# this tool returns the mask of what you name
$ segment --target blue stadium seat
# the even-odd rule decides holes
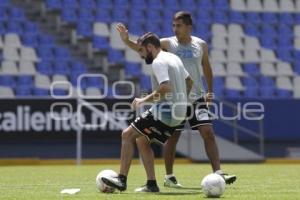
[[[200,11],[207,10],[213,10],[213,2],[210,0],[201,0],[203,1],[198,1],[197,3],[197,7],[198,7]]]
[[[97,0],[97,4],[96,2],[97,5],[96,5],[98,9],[108,10],[113,8],[113,0]]]
[[[300,50],[293,49],[295,50],[292,50],[293,55],[296,61],[297,60],[299,63],[300,59]]]
[[[130,22],[128,26],[128,28],[130,31],[132,33],[136,35],[141,35],[145,33],[146,32],[143,27],[143,24],[142,23],[134,22]]]
[[[6,21],[7,20],[7,16],[6,9],[2,8],[0,8],[0,22]]]
[[[37,71],[42,74],[50,76],[54,74],[54,72],[51,62],[47,62],[43,60],[42,62],[37,63]]]
[[[138,8],[143,9],[141,8],[145,9],[147,7],[147,3],[146,0],[132,0],[131,3],[131,9],[132,7],[134,11],[137,7]]]
[[[63,89],[54,88],[53,91],[53,95],[58,96],[64,96],[68,95],[68,94],[67,90]]]
[[[38,55],[41,59],[45,61],[49,61],[53,60],[54,56],[53,52],[51,47],[45,46],[39,46],[37,49]]]
[[[257,64],[253,63],[247,63],[243,65],[243,68],[244,72],[245,72],[250,75],[252,76],[256,76],[260,75],[259,66],[258,68]]]
[[[35,47],[35,49],[38,45],[38,43],[37,36],[34,34],[30,34],[31,33],[27,34],[23,34],[22,37],[22,43],[27,46]]]
[[[61,16],[63,21],[70,23],[75,23],[78,19],[78,17],[75,9],[65,9],[62,11],[62,15]]]
[[[144,74],[140,76],[140,83],[141,89],[148,92],[151,91],[152,87],[151,83],[151,79],[150,76],[146,75],[145,76]]]
[[[270,78],[272,77],[261,76],[259,82],[261,87],[275,87],[275,83],[274,79]]]
[[[228,0],[215,0],[214,3],[214,7],[216,12],[227,10],[229,9],[229,4]]]
[[[95,19],[96,21],[101,22],[110,23],[112,21],[111,12],[110,10],[96,10]]]
[[[24,21],[25,19],[25,15],[23,10],[19,8],[15,7],[12,7],[10,10],[9,19],[13,21]]]
[[[200,24],[205,23],[210,24],[208,23],[212,23],[213,19],[212,18],[211,12],[210,12],[206,10],[201,10],[197,12],[196,15],[196,20],[197,18],[196,22]]]
[[[272,35],[269,35],[265,34],[267,35],[262,35],[261,39],[260,40],[261,45],[266,48],[273,49],[273,50],[277,49],[277,44],[275,38],[274,40],[274,35],[272,38]]]
[[[241,96],[241,92],[239,90],[227,89],[225,91],[225,96],[228,98],[240,98]]]
[[[151,9],[154,8],[158,9],[162,9],[163,7],[161,1],[162,0],[148,0],[148,2],[147,7]]]
[[[277,32],[276,28],[272,25],[268,24],[264,24],[261,28],[261,34],[264,35],[276,35],[277,33]]]
[[[244,92],[244,97],[249,98],[258,98],[259,96],[258,88],[256,87],[249,87],[251,88],[246,88],[246,90]]]
[[[0,35],[4,35],[6,33],[6,29],[4,23],[0,22]]]
[[[228,19],[228,13],[225,11],[220,11],[218,12],[214,12],[214,22],[223,24],[227,24],[229,20]]]
[[[277,97],[282,98],[292,98],[293,97],[292,92],[293,91],[282,89],[278,89],[276,90],[277,96]]]
[[[177,0],[164,0],[163,3],[163,7],[173,10],[179,10],[179,8],[180,8]]]
[[[140,76],[142,74],[141,67],[139,63],[135,63],[127,62],[125,64],[125,74],[130,77],[133,76]]]
[[[78,8],[78,4],[77,0],[62,0],[62,6],[64,10],[67,9],[74,9]]]
[[[275,96],[275,91],[274,87],[270,87],[267,86],[259,88],[259,93],[261,98],[274,98]]]
[[[252,24],[261,24],[262,22],[262,21],[261,17],[259,13],[249,12],[247,14],[246,12],[246,17],[247,23]]]
[[[87,23],[92,22],[95,20],[95,16],[94,16],[92,11],[88,9],[84,8],[86,9],[80,9],[79,12],[79,20],[82,21],[86,21]]]
[[[36,23],[26,21],[26,22],[23,23],[24,29],[24,31],[25,33],[36,34],[38,33],[38,29],[37,24],[34,24]]]
[[[162,32],[161,33],[162,37],[169,37],[174,35],[172,28],[169,24],[169,26],[164,25],[163,27],[162,25]]]
[[[289,37],[284,37],[286,38],[279,39],[278,42],[278,46],[279,48],[288,49],[292,49],[293,47],[293,38]]]
[[[300,60],[296,61],[298,60],[294,61],[293,65],[294,67],[294,72],[296,72],[299,76],[300,74]]]
[[[296,22],[294,22],[294,18],[292,13],[283,13],[279,14],[279,23],[281,24],[285,24],[292,25]]]
[[[120,10],[121,9],[116,9],[116,8],[115,6],[112,12],[112,18],[114,22],[120,22],[127,23],[129,19],[128,18],[127,11],[126,9]]]
[[[144,22],[145,20],[144,10],[140,9],[136,9],[138,10],[134,10],[134,12],[130,12],[129,22],[130,21],[136,21],[140,23],[140,22]]]
[[[10,0],[1,0],[0,3],[0,8],[8,8],[10,5]]]
[[[162,32],[161,34],[161,28],[159,23],[157,22],[146,21],[148,22],[145,24],[145,30],[148,31],[152,32],[158,35],[159,36],[161,36]]]
[[[20,22],[10,21],[8,21],[7,28],[7,32],[10,32],[15,33],[19,35],[22,35],[23,33],[23,28]]]
[[[181,9],[184,10],[188,11],[192,13],[197,10],[197,5],[194,0],[179,0],[179,4]]]
[[[0,75],[0,85],[3,86],[14,88],[16,87],[16,82],[14,76],[8,75]]]
[[[277,58],[278,58],[284,61],[292,62],[294,59],[292,53],[292,51],[291,50],[283,49],[278,49],[276,50]]]
[[[46,5],[48,9],[58,10],[62,8],[62,5],[61,0],[46,0]]]
[[[247,88],[251,88],[255,87],[254,88],[258,87],[258,84],[256,79],[252,77],[245,77],[243,78],[242,79],[243,85]]]
[[[108,41],[108,38],[99,36],[93,36],[93,47],[96,49],[104,50],[109,48],[110,45]]]
[[[32,88],[34,84],[33,82],[33,78],[32,76],[24,75],[20,75],[19,77],[18,75],[17,82],[17,87],[30,88]]]
[[[82,62],[76,61],[71,61],[70,65],[71,67],[71,72],[74,73],[82,74],[87,72],[87,68],[86,67]]]
[[[97,87],[99,89],[103,89],[104,87],[104,80],[98,77],[89,77],[85,79],[87,80],[87,86],[90,87]]]
[[[88,23],[84,21],[80,21],[77,23],[77,27],[76,30],[78,35],[85,37],[91,37],[93,35],[93,31],[92,24],[90,23]]]
[[[96,3],[95,0],[80,0],[79,3],[80,8],[82,9],[82,8],[86,9],[90,9],[91,12],[92,10],[92,9],[96,7]]]
[[[27,97],[32,96],[32,90],[31,88],[24,86],[26,87],[22,86],[18,86],[15,90],[15,95],[18,97]]]
[[[268,12],[262,14],[262,19],[263,23],[267,24],[271,24],[274,25],[278,23],[278,18],[276,13],[266,13]]]
[[[216,86],[215,85],[213,89],[214,93],[215,96],[221,98],[219,97],[224,97],[224,89],[225,91],[224,87]]]
[[[38,41],[40,46],[47,46],[49,47],[54,46],[54,40],[53,36],[45,34],[39,34],[38,37]]]
[[[111,63],[123,63],[124,61],[124,56],[122,51],[110,48],[108,52],[108,61]]]
[[[253,24],[247,23],[246,25],[245,23],[244,29],[245,33],[249,35],[258,37],[260,34],[260,30],[259,32],[258,26]]]
[[[58,61],[53,64],[54,68],[54,74],[58,74],[62,75],[69,76],[70,72],[70,68],[69,67],[68,62],[64,61]]]
[[[69,60],[71,56],[70,57],[70,52],[68,51],[69,50],[63,47],[57,47],[55,48],[54,49],[54,54],[56,58],[56,60],[61,61],[65,60]]]
[[[244,24],[246,23],[245,16],[242,12],[231,11],[229,14],[230,22],[233,23],[240,24]]]
[[[300,14],[298,13],[296,13],[294,17],[295,23],[299,25],[300,23]]]
[[[293,28],[293,26],[285,24],[279,24],[278,27],[278,34],[282,37],[286,38],[287,37],[294,37],[293,30],[292,26]]]

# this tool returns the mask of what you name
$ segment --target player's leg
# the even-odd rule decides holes
[[[208,158],[209,158],[213,171],[214,172],[219,174],[222,175],[228,185],[232,183],[236,180],[236,176],[234,175],[228,175],[222,172],[220,168],[220,161],[218,147],[216,141],[211,118],[210,114],[209,114],[207,105],[204,99],[198,99],[193,105],[193,112],[194,116],[189,120],[189,122],[193,130],[198,130],[203,139],[206,153]]]
[[[116,188],[121,191],[122,191],[126,190],[127,186],[127,177],[131,163],[133,157],[134,151],[134,144],[137,138],[140,137],[144,137],[136,131],[131,125],[122,132],[121,159],[120,172],[118,177],[108,178],[102,177],[103,182],[112,187]]]
[[[198,126],[198,128],[199,132],[203,139],[206,153],[210,161],[213,171],[215,172],[219,170],[220,170],[220,164],[219,153],[215,138],[214,133],[212,126],[213,125],[200,125],[202,126]]]
[[[154,154],[149,141],[146,137],[141,137],[136,140],[136,141],[139,152],[142,159],[143,165],[145,169],[147,177],[147,181],[145,185],[142,186],[135,189],[135,192],[159,192],[159,188],[157,184],[155,176],[154,163]]]
[[[141,137],[136,140],[137,145],[142,161],[146,172],[147,178],[147,180],[155,180],[156,178],[155,179],[154,161],[154,154],[150,144],[146,137]]]
[[[167,140],[164,146],[164,150],[163,157],[164,155],[166,173],[164,181],[164,186],[167,187],[178,188],[182,188],[182,184],[178,183],[176,178],[174,174],[173,173],[173,167],[175,158],[176,150],[176,146],[178,142],[180,136],[180,132],[182,131],[175,131],[173,135]]]

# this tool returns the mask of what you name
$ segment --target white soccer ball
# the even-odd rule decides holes
[[[99,172],[96,178],[96,186],[99,191],[105,193],[113,193],[115,190],[115,188],[109,186],[104,183],[101,178],[104,177],[108,178],[113,177],[117,177],[118,175],[115,171],[108,169],[104,170],[103,170]]]
[[[224,180],[220,175],[213,173],[211,174],[209,174],[202,179],[201,186],[203,192],[206,196],[207,197],[219,197],[224,193],[226,184]]]

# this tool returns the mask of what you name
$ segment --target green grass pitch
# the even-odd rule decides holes
[[[163,187],[164,165],[156,165],[156,172],[157,178],[161,191],[159,194],[136,194],[133,189],[145,183],[145,172],[141,165],[132,165],[128,179],[128,188],[126,192],[109,194],[102,194],[97,191],[95,185],[95,177],[100,170],[107,169],[111,169],[118,171],[119,165],[85,165],[78,167],[69,165],[63,166],[14,166],[0,167],[0,200],[7,200],[15,199],[20,200],[44,200],[65,199],[106,200],[111,200],[156,199],[163,200],[167,199],[174,200],[206,199],[200,189],[200,182],[203,177],[210,172],[210,166],[207,164],[176,164],[175,170],[178,180],[187,188],[183,189],[168,189]],[[274,200],[293,200],[300,199],[300,165],[294,164],[223,164],[223,170],[237,175],[238,179],[236,183],[227,187],[225,192],[221,199],[235,200],[263,200],[267,199]],[[65,188],[81,188],[81,191],[75,195],[60,194],[60,191]]]

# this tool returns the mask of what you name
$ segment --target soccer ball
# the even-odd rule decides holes
[[[225,183],[224,179],[219,175],[214,173],[210,174],[209,174],[202,179],[201,186],[203,192],[206,196],[207,197],[219,197],[224,193],[226,184]]]
[[[104,183],[101,178],[104,177],[108,178],[113,177],[117,177],[118,175],[115,171],[108,169],[104,170],[103,170],[99,172],[96,178],[96,186],[99,191],[105,193],[113,193],[115,190],[115,188],[109,186]]]

